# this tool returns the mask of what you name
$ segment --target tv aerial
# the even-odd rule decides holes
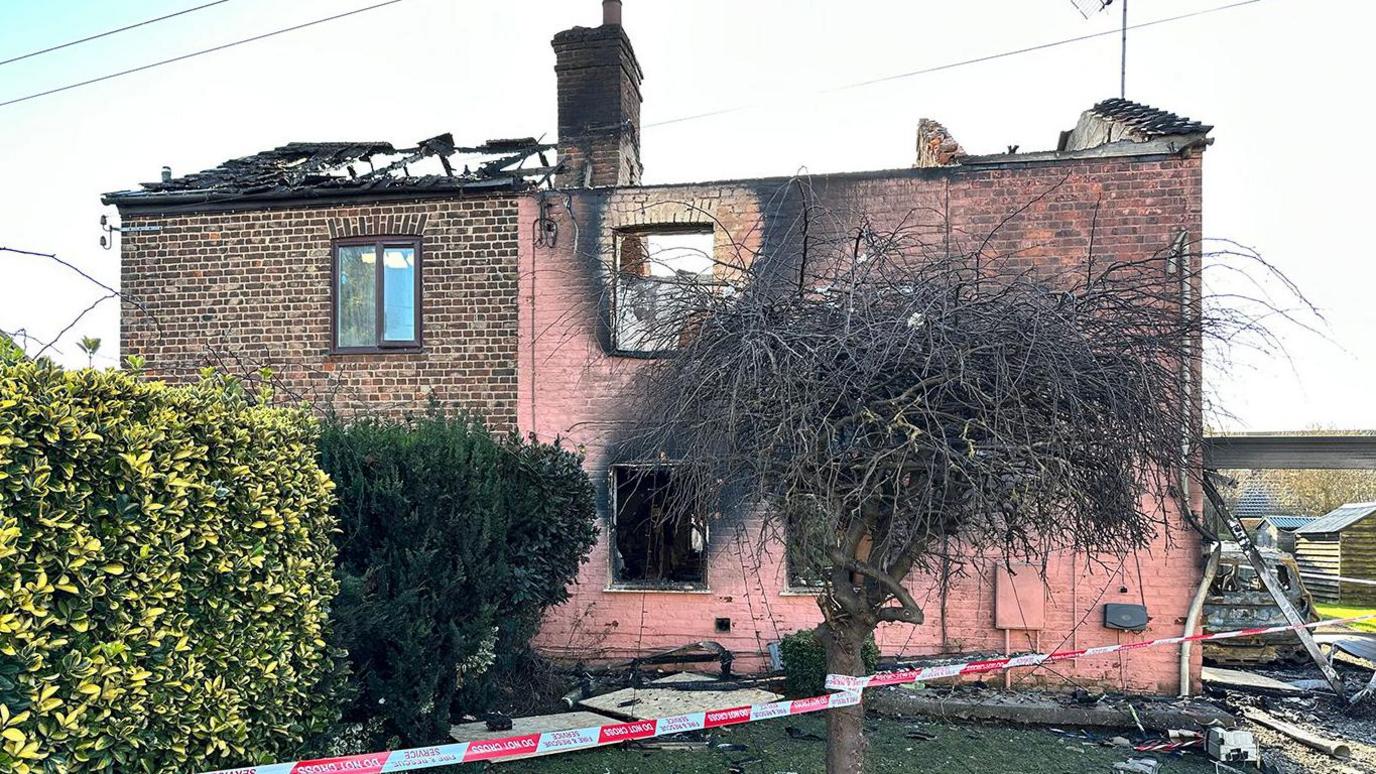
[[[1117,0],[1121,8],[1120,67],[1120,98],[1126,98],[1126,64],[1127,30],[1128,26],[1127,15],[1128,0]],[[1108,10],[1115,0],[1070,0],[1071,4],[1084,20],[1088,20],[1091,16]]]

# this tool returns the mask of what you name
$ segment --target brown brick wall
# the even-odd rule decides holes
[[[143,357],[151,375],[175,381],[191,379],[202,366],[215,365],[240,374],[272,367],[280,398],[301,398],[351,414],[362,408],[394,412],[424,407],[432,394],[442,405],[483,413],[499,428],[514,426],[516,389],[516,259],[519,223],[517,197],[509,195],[361,206],[297,208],[239,212],[125,217],[125,226],[161,225],[161,231],[126,234],[122,248],[122,353]],[[422,238],[422,349],[414,352],[375,354],[331,354],[331,241],[333,237],[421,234]]]

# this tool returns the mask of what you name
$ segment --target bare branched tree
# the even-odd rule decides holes
[[[880,622],[923,623],[924,612],[904,584],[913,571],[940,572],[943,541],[1013,558],[1039,558],[1058,548],[1124,553],[1145,545],[1164,528],[1171,513],[1188,516],[1184,493],[1199,466],[1195,450],[1201,433],[1200,352],[1207,342],[1275,344],[1260,321],[1277,309],[1264,302],[1204,304],[1199,296],[1201,253],[1184,235],[1151,257],[1133,261],[1082,260],[1077,269],[1005,270],[976,247],[959,255],[903,229],[881,232],[861,222],[847,243],[824,249],[805,240],[798,256],[760,255],[721,266],[701,279],[677,277],[672,316],[661,302],[655,322],[661,331],[680,331],[676,352],[637,368],[633,390],[639,421],[623,454],[675,463],[675,499],[663,518],[685,518],[690,510],[763,515],[822,585],[820,634],[832,673],[862,674],[861,647]],[[829,712],[828,772],[859,772],[864,753],[859,706]]]

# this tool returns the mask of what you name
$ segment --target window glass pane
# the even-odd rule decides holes
[[[384,287],[384,318],[383,339],[392,342],[410,342],[416,340],[415,319],[415,251],[413,247],[385,246],[383,255]]]
[[[372,346],[376,344],[376,252],[374,247],[369,245],[339,246],[337,253],[338,269],[337,347]]]

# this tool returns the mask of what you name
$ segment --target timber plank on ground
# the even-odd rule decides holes
[[[1304,695],[1306,691],[1291,684],[1251,672],[1206,666],[1202,668],[1201,679],[1205,684],[1246,691],[1259,691],[1279,695]]]

